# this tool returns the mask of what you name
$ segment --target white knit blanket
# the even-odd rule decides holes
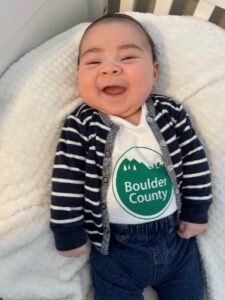
[[[63,258],[55,250],[52,234],[49,229],[50,179],[55,150],[64,118],[81,102],[75,85],[76,71],[76,61],[79,42],[83,31],[87,24],[81,24],[57,36],[31,52],[14,64],[0,80],[0,296],[5,300],[59,300],[82,300],[93,299],[89,269],[88,256],[77,258]],[[225,300],[225,294],[225,187],[225,84],[225,34],[222,29],[212,24],[189,17],[165,16],[137,13],[129,13],[144,24],[156,43],[161,67],[161,74],[156,92],[171,96],[184,104],[190,114],[208,154],[212,173],[214,201],[209,214],[209,229],[198,240],[206,277],[207,300]],[[145,299],[157,299],[149,287],[145,292]]]

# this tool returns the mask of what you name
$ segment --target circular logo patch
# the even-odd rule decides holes
[[[155,218],[164,212],[169,205],[172,199],[172,185],[171,180],[163,163],[161,154],[151,149],[143,147],[132,147],[122,155],[117,162],[113,171],[112,185],[114,194],[116,199],[123,209],[135,217],[146,219]],[[146,163],[146,158],[154,156],[154,164],[150,164]]]

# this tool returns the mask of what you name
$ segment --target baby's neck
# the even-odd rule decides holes
[[[140,107],[139,110],[130,116],[126,118],[123,119],[135,125],[138,125],[140,122],[141,117],[142,107]]]

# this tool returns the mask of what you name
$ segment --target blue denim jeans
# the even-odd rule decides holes
[[[150,285],[157,293],[160,300],[203,300],[203,283],[201,269],[200,260],[195,238],[188,239],[181,239],[176,233],[176,218],[173,214],[172,216],[156,221],[143,224],[133,225],[125,225],[111,224],[111,236],[109,254],[104,256],[94,247],[92,247],[91,256],[92,277],[96,300],[143,300],[143,289]]]

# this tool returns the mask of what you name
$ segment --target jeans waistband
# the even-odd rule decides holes
[[[137,224],[117,224],[111,223],[110,225],[111,231],[113,234],[124,235],[129,235],[150,234],[154,234],[160,232],[167,232],[174,228],[177,224],[177,213],[173,213],[173,214],[167,217],[158,220],[145,223]]]

